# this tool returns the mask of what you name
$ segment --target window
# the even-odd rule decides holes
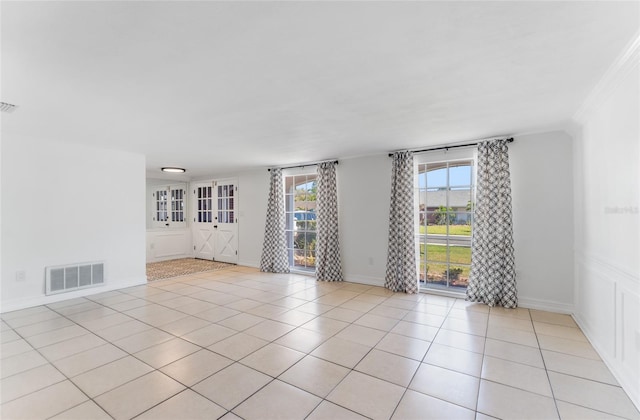
[[[218,216],[217,220],[221,223],[234,223],[235,220],[234,215],[234,194],[235,188],[233,184],[228,185],[218,185]]]
[[[168,203],[167,190],[157,190],[154,194],[155,199],[156,203],[156,215],[154,218],[155,221],[160,222],[168,222]]]
[[[196,196],[197,208],[196,212],[197,216],[196,221],[200,223],[212,223],[212,211],[213,206],[212,199],[212,192],[213,194],[212,186],[198,186]]]
[[[185,222],[185,208],[184,204],[185,190],[181,188],[179,189],[170,189],[171,203],[171,214],[170,218],[171,222]]]
[[[467,287],[471,263],[471,244],[473,228],[474,166],[473,157],[465,159],[433,160],[435,157],[421,156],[417,164],[417,230],[416,234],[419,253],[419,278],[421,287],[459,291],[463,291]]]
[[[315,271],[316,233],[316,208],[317,174],[306,174],[285,176],[285,199],[287,248],[290,268],[294,270]]]
[[[171,186],[162,186],[156,187],[153,194],[154,206],[153,221],[155,227],[186,227],[185,213],[186,209],[185,204],[186,186],[182,185],[173,185]]]

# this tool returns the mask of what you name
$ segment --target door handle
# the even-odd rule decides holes
[[[217,229],[218,227],[218,225],[213,225],[213,228]]]

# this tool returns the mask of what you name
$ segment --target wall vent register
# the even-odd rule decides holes
[[[94,262],[90,263],[72,264],[70,265],[46,267],[45,283],[46,285],[46,295],[68,292],[81,289],[103,285],[105,280],[104,262]]]

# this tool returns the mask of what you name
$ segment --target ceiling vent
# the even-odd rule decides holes
[[[17,105],[10,104],[5,102],[0,102],[0,111],[3,112],[11,113],[12,112],[17,108]]]

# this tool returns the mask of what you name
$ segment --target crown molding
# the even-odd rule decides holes
[[[612,93],[617,85],[629,75],[633,70],[638,71],[638,65],[640,62],[640,32],[637,32],[621,53],[612,64],[582,103],[571,119],[581,125],[586,122],[590,113]]]

